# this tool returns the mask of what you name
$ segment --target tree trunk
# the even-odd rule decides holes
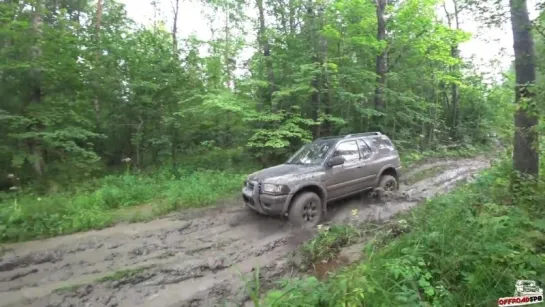
[[[230,89],[232,88],[232,61],[230,55],[230,11],[228,7],[226,7],[225,10],[225,25],[224,29],[225,33],[224,54],[224,62],[226,77],[226,87]]]
[[[460,111],[460,102],[459,85],[454,82],[451,85],[451,101],[452,105],[451,112],[452,117],[451,128],[451,137],[455,140],[459,140],[460,118],[461,120]],[[460,11],[459,10],[457,0],[453,0],[454,12],[452,15],[447,11],[446,3],[443,3],[443,7],[446,15],[449,27],[458,30],[460,29],[459,16]],[[451,57],[458,59],[460,58],[460,52],[459,47],[457,43],[453,43],[451,46]],[[451,70],[453,75],[459,75],[459,66],[455,65]]]
[[[97,10],[96,15],[97,13],[96,28],[96,47],[95,60],[95,64],[98,69],[99,66],[99,60],[101,48],[100,47],[100,30],[101,26],[102,16],[103,5],[102,0],[97,0]],[[100,132],[101,123],[100,108],[100,104],[98,96],[95,93],[94,103],[95,117],[97,130]],[[97,79],[96,82],[97,93],[98,91],[98,87],[100,86],[100,82]],[[96,77],[98,79],[99,77],[99,73]]]
[[[267,103],[271,106],[272,112],[275,112],[275,107],[272,101],[272,96],[275,90],[275,81],[273,68],[272,61],[270,57],[270,45],[268,39],[266,35],[266,28],[264,12],[263,0],[256,0],[259,16],[259,31],[258,35],[259,42],[261,46],[265,60],[266,66],[266,72],[269,85],[268,91],[266,95],[266,99]]]
[[[41,67],[39,66],[39,62],[42,55],[41,45],[43,26],[43,16],[44,5],[42,0],[36,0],[31,19],[31,25],[35,41],[31,49],[32,64],[30,72],[30,77],[31,83],[29,104],[34,105],[41,104],[43,97],[41,85]],[[29,140],[28,143],[29,150],[33,158],[32,164],[35,171],[38,176],[43,175],[45,167],[44,152],[41,140],[37,137]],[[43,123],[38,120],[38,122],[28,127],[31,132],[34,128],[40,131],[45,128]]]
[[[178,46],[177,37],[177,26],[179,11],[179,0],[174,0],[173,11],[174,17],[172,29],[173,49],[174,53],[176,56],[177,57]]]
[[[510,7],[514,48],[516,80],[516,98],[515,102],[518,106],[514,116],[515,127],[513,160],[514,170],[524,175],[538,176],[539,172],[539,156],[538,151],[539,140],[537,131],[538,119],[537,109],[534,101],[535,94],[532,87],[535,82],[536,75],[534,43],[531,31],[531,25],[527,8],[526,0],[510,0]]]
[[[232,84],[232,68],[232,62],[230,50],[230,10],[229,6],[225,6],[225,33],[224,56],[224,62],[226,77],[226,85],[227,89],[235,90]],[[225,132],[223,135],[223,139],[222,143],[224,146],[228,146],[231,133],[231,112],[227,110],[226,115],[226,119]]]
[[[290,35],[295,35],[295,12],[296,6],[295,8],[294,0],[290,0],[288,1],[289,11],[289,27]]]
[[[328,118],[332,115],[331,104],[331,100],[332,96],[331,92],[328,67],[328,48],[327,39],[323,35],[319,34],[320,48],[320,63],[322,67],[321,85],[321,89],[323,94],[322,99],[324,106],[324,112],[326,117],[324,121],[323,132],[327,135],[332,135],[332,127],[331,122]],[[320,28],[324,28],[325,22],[324,9],[322,8],[319,13],[320,17]]]
[[[142,133],[144,121],[141,116],[138,116],[140,122],[137,126],[136,131],[136,166],[137,168],[141,168],[143,164],[142,161],[142,150],[141,145],[143,137],[143,131]]]
[[[177,26],[179,10],[179,0],[174,0],[173,9],[174,18],[172,28],[172,34],[171,32],[173,42],[172,43],[172,49],[174,60],[176,61],[179,59],[178,54],[177,30]],[[172,162],[172,166],[173,170],[177,175],[177,148],[179,136],[179,132],[177,127],[173,124],[172,135],[171,152]]]
[[[316,23],[316,15],[314,11],[314,3],[310,0],[307,5],[307,14],[310,19],[310,38],[313,50],[312,57],[311,57],[313,65],[317,65],[311,83],[313,89],[312,93],[310,97],[310,103],[312,110],[312,118],[316,123],[319,119],[320,112],[321,106],[321,94],[320,96],[321,88],[320,83],[322,76],[320,64],[321,64],[320,49],[320,40],[318,31]],[[321,125],[315,125],[312,132],[314,138],[319,138],[321,135]],[[319,67],[320,72],[316,73]]]
[[[451,85],[451,97],[453,113],[452,126],[452,137],[455,141],[459,139],[460,119],[460,102],[459,85],[454,82]],[[458,50],[458,45],[452,45],[451,48],[451,56],[454,58],[459,59],[460,55],[459,48]],[[453,69],[456,75],[459,69],[457,64]]]
[[[381,111],[384,109],[386,102],[384,95],[384,89],[386,85],[386,74],[388,70],[387,65],[387,48],[383,48],[377,56],[376,59],[376,63],[377,85],[376,83],[374,102],[376,110]],[[377,33],[377,40],[381,42],[386,40],[386,26],[385,11],[388,1],[389,0],[376,0]]]
[[[460,101],[459,86],[457,83],[452,83],[452,102],[454,109],[454,117],[453,121],[454,133],[454,139],[459,141],[460,137],[461,111]],[[453,0],[454,10],[454,17],[456,30],[460,30],[459,16],[459,12],[457,0]],[[460,52],[458,44],[454,44],[451,48],[452,57],[456,59],[460,59]],[[454,68],[455,74],[460,75],[460,68],[458,64]]]

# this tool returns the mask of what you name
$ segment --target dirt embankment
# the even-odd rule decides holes
[[[116,226],[111,228],[49,239],[5,246],[5,253],[0,259],[0,306],[215,306],[227,303],[239,306],[248,299],[237,271],[248,274],[254,267],[259,265],[263,285],[291,273],[286,255],[300,244],[313,236],[313,232],[292,229],[283,221],[254,214],[234,201],[220,207],[177,214],[150,222]],[[407,195],[407,199],[395,200],[379,204],[370,204],[357,198],[334,204],[328,214],[329,223],[343,223],[348,219],[353,219],[352,210],[358,209],[357,218],[362,221],[379,221],[388,219],[398,212],[412,208],[422,199],[451,190],[458,182],[472,178],[475,173],[489,166],[489,160],[482,158],[440,161],[423,165],[408,172],[404,178],[414,177],[427,170],[436,169],[437,173],[401,188]]]

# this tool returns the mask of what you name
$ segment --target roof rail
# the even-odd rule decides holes
[[[364,132],[366,133],[361,133],[349,134],[344,137],[345,138],[355,137],[372,136],[377,135],[375,136],[382,135],[380,132]]]
[[[322,140],[333,139],[342,138],[345,136],[325,136],[327,137],[322,137],[315,139],[318,140]]]

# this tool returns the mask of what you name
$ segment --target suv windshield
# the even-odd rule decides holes
[[[317,141],[309,144],[306,144],[287,161],[286,164],[293,164],[316,165],[322,163],[326,157],[334,142],[321,141]]]

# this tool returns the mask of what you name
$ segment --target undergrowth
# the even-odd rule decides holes
[[[220,198],[232,195],[240,187],[244,177],[243,173],[201,170],[195,172],[179,171],[177,177],[169,170],[165,169],[151,174],[128,174],[106,176],[90,184],[79,186],[70,191],[62,192],[41,196],[31,192],[3,194],[0,198],[0,240],[4,242],[17,241],[54,236],[92,229],[102,228],[123,221],[133,221],[153,217],[174,210],[182,208],[199,207],[211,204]],[[146,204],[145,215],[124,214],[137,205]]]
[[[512,296],[516,279],[527,279],[545,282],[545,210],[542,205],[545,198],[543,189],[536,190],[525,187],[515,187],[515,204],[510,204],[513,197],[509,191],[510,166],[508,162],[503,162],[482,174],[477,181],[458,189],[452,193],[435,198],[403,216],[408,232],[389,239],[386,243],[369,240],[364,249],[364,260],[341,270],[325,281],[320,281],[313,277],[301,278],[281,281],[277,290],[270,291],[258,302],[260,306],[493,306],[499,297]],[[321,254],[313,253],[316,260]]]

